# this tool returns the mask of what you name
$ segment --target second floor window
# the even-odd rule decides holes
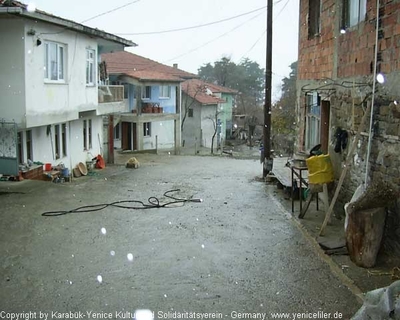
[[[151,99],[151,86],[146,86],[141,90],[143,90],[142,93],[142,99]]]
[[[52,42],[45,42],[44,48],[45,52],[44,57],[44,76],[45,80],[52,81],[65,82],[65,52],[66,50],[64,45],[58,43]]]
[[[170,98],[170,87],[165,85],[161,85],[163,86],[160,86],[160,90],[159,97],[162,98]]]
[[[343,27],[350,27],[355,26],[361,22],[365,20],[367,7],[367,0],[344,0],[343,5]]]
[[[321,0],[309,0],[308,24],[308,35],[309,39],[313,38],[319,35],[321,31]]]
[[[89,85],[94,85],[95,83],[95,51],[91,49],[87,49],[86,52],[86,84]]]

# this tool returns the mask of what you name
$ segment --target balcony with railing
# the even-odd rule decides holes
[[[128,100],[124,98],[124,86],[120,85],[98,85],[98,107],[97,114],[102,115],[117,113],[123,113],[128,111]]]
[[[124,86],[122,85],[99,85],[98,88],[98,102],[101,103],[124,102]]]

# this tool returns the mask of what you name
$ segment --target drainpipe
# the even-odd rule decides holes
[[[369,165],[371,149],[373,133],[372,131],[373,129],[374,101],[375,102],[376,79],[377,75],[377,63],[378,45],[378,41],[379,19],[379,14],[380,0],[377,0],[376,17],[376,27],[375,42],[374,65],[373,81],[372,96],[370,116],[369,136],[368,143],[367,156],[366,163],[365,184],[365,188],[367,187],[369,175],[370,165]]]

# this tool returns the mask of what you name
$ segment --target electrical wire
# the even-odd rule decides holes
[[[174,190],[169,190],[164,193],[163,196],[172,200],[172,201],[161,203],[159,199],[153,196],[148,198],[147,203],[139,200],[122,200],[109,203],[91,205],[83,206],[70,210],[48,211],[41,214],[42,216],[51,217],[64,215],[72,213],[83,213],[94,212],[102,210],[108,207],[114,207],[124,209],[137,210],[148,209],[163,208],[167,208],[172,205],[179,204],[183,205],[188,202],[202,202],[202,199],[190,197],[191,198],[180,198],[170,195],[170,193],[177,192],[181,189],[172,189]],[[135,205],[124,205],[126,204],[137,204]]]
[[[209,44],[223,37],[237,29],[243,26],[243,25],[260,16],[260,15],[264,13],[262,12],[258,14],[249,19],[242,23],[238,25],[232,29],[205,43],[195,48],[188,51],[187,52],[172,58],[161,63],[166,63],[171,61],[182,57],[204,47]]]
[[[73,22],[75,26],[78,25],[82,24],[89,21],[93,20],[101,16],[111,13],[120,9],[141,1],[142,0],[134,0],[136,1],[132,1],[124,5],[114,8],[102,13],[96,15],[90,18],[84,20],[79,23],[75,22]],[[66,31],[67,30],[71,29],[70,25],[69,27],[65,27],[61,30],[57,32],[47,33],[41,33],[38,35],[49,35],[60,34]]]
[[[114,33],[117,35],[121,35],[125,36],[130,35],[150,35],[168,33],[182,31],[199,28],[216,24],[231,20],[262,10],[266,8],[266,6],[263,6],[263,7],[250,11],[234,16],[227,18],[207,23],[188,27],[184,27],[175,29],[172,29],[160,31],[145,32],[137,33]]]
[[[138,2],[142,0],[134,0],[136,1],[132,1],[126,4],[115,8],[102,13],[94,16],[85,20],[81,21],[81,23],[84,23],[95,19],[99,17],[116,11]]]
[[[267,31],[266,29],[265,29],[258,39],[255,42],[250,48],[250,49],[245,52],[239,60],[240,61],[247,56],[249,52],[251,52],[258,43],[264,36]],[[287,0],[283,7],[281,9],[276,15],[274,18],[274,22],[277,19],[284,10],[290,1],[291,0]],[[272,73],[276,75],[278,75],[273,72]],[[282,77],[284,77],[283,75]]]

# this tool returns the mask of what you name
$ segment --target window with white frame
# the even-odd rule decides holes
[[[55,133],[55,159],[60,159],[60,152],[61,148],[60,143],[60,125],[55,125],[54,129]]]
[[[160,90],[159,97],[162,98],[170,98],[170,86],[165,85],[161,85],[159,89]]]
[[[88,120],[83,120],[83,143],[84,151],[86,151],[92,148],[92,120],[90,119]]]
[[[61,126],[61,137],[62,153],[63,157],[66,157],[67,155],[67,127],[65,123],[64,122]]]
[[[45,52],[44,55],[44,77],[46,81],[57,82],[65,82],[65,60],[66,46],[62,44],[54,42],[45,42],[44,47]]]
[[[146,137],[150,137],[151,135],[151,122],[146,122],[144,123],[143,124],[143,136]]]
[[[118,140],[120,139],[120,123],[118,123],[114,128],[114,138]]]
[[[67,128],[66,123],[61,123],[63,124],[58,124],[54,126],[54,131],[55,151],[55,158],[58,159],[67,156],[67,139],[66,132]]]
[[[95,85],[95,70],[96,72],[95,63],[95,50],[91,49],[87,49],[86,52],[86,84],[89,85]]]
[[[306,139],[305,144],[306,150],[309,150],[315,146],[320,143],[320,137],[321,115],[321,109],[320,96],[315,92],[306,96]]]
[[[151,86],[145,86],[143,91],[143,88],[142,91],[142,98],[143,100],[147,100],[151,99]]]
[[[343,5],[343,23],[343,28],[355,26],[361,22],[365,20],[366,16],[367,6],[367,0],[344,0]]]
[[[88,121],[88,137],[89,149],[92,149],[92,121],[90,118]]]

